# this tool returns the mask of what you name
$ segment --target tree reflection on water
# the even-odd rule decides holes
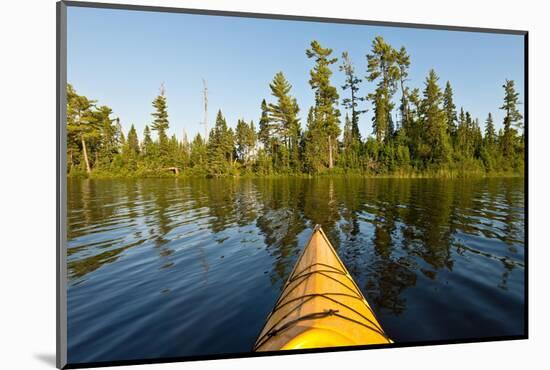
[[[407,308],[407,290],[415,285],[448,278],[447,274],[452,273],[458,258],[465,259],[481,258],[500,261],[500,276],[492,283],[501,290],[508,290],[508,281],[514,269],[523,267],[524,212],[522,179],[426,180],[339,178],[322,178],[308,179],[290,178],[286,179],[232,179],[70,180],[68,185],[68,270],[70,281],[75,284],[103,266],[116,263],[127,251],[150,245],[157,250],[159,268],[171,268],[177,263],[172,257],[176,253],[196,253],[205,274],[211,273],[213,244],[196,241],[194,249],[186,249],[185,244],[198,234],[211,235],[219,246],[238,248],[248,243],[266,251],[273,268],[268,271],[272,284],[280,286],[287,278],[307,235],[316,224],[320,224],[372,305],[378,310],[400,316]],[[260,241],[252,237],[232,238],[238,232],[261,235]]]

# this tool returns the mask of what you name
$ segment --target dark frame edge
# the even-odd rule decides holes
[[[407,28],[450,31],[474,32],[491,33],[514,35],[523,35],[527,34],[528,30],[499,29],[445,25],[384,21],[366,20],[347,18],[334,18],[315,16],[308,16],[284,14],[232,11],[209,9],[185,8],[158,6],[137,5],[100,2],[74,1],[69,0],[63,1],[67,6],[93,8],[140,11],[159,12],[178,13],[217,16],[237,17],[300,21],[364,25]]]
[[[524,137],[524,146],[523,150],[524,160],[524,179],[523,177],[524,187],[525,233],[524,241],[525,245],[524,256],[525,261],[524,278],[524,298],[523,302],[524,306],[523,316],[524,320],[524,329],[525,337],[529,340],[529,32],[525,32],[523,44],[524,49],[523,52],[524,61],[523,66],[524,79],[523,86],[524,91],[523,92],[525,108],[523,113],[524,117],[524,129],[523,133]]]
[[[66,256],[64,250],[66,238],[65,222],[66,216],[66,181],[65,170],[66,152],[62,149],[66,147],[66,137],[64,119],[66,115],[66,98],[67,68],[67,4],[62,1],[56,3],[56,131],[57,135],[56,140],[56,263],[56,367],[60,369],[67,367],[67,319],[66,288]]]

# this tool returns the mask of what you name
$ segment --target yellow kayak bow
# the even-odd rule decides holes
[[[254,346],[254,351],[271,351],[280,350],[392,343],[382,328],[370,306],[342,262],[320,226],[317,224],[309,241],[302,252],[289,277]]]

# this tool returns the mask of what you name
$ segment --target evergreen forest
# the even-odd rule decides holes
[[[405,47],[395,48],[378,35],[373,41],[362,69],[356,68],[347,52],[337,57],[331,49],[313,40],[303,56],[311,62],[309,81],[314,102],[310,107],[300,106],[284,73],[277,72],[269,84],[272,96],[257,100],[260,113],[255,121],[227,122],[221,106],[216,112],[214,124],[207,136],[198,134],[192,138],[169,136],[170,118],[166,91],[162,85],[152,104],[150,121],[140,134],[132,124],[126,130],[111,108],[78,93],[70,83],[67,88],[67,175],[79,177],[146,177],[181,176],[213,177],[230,176],[279,176],[291,175],[308,176],[333,174],[369,176],[422,177],[523,176],[525,145],[523,118],[519,108],[521,102],[513,80],[504,80],[502,86],[494,86],[502,91],[502,105],[488,108],[502,110],[504,117],[501,130],[496,130],[492,114],[488,111],[486,117],[473,117],[466,107],[456,106],[451,82],[441,82],[435,70],[430,70],[420,89],[410,86],[408,76],[411,59]],[[373,115],[369,132],[359,132],[359,119],[368,111]],[[334,73],[342,73],[345,78],[341,96],[331,80]],[[300,111],[307,112],[306,123],[300,120]],[[372,87],[372,93],[362,93],[366,85]]]

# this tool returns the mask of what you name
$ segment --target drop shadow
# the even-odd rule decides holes
[[[42,353],[43,354],[34,354],[34,357],[39,360],[45,364],[50,366],[52,367],[56,367],[56,356],[55,354],[47,353],[46,354]]]

